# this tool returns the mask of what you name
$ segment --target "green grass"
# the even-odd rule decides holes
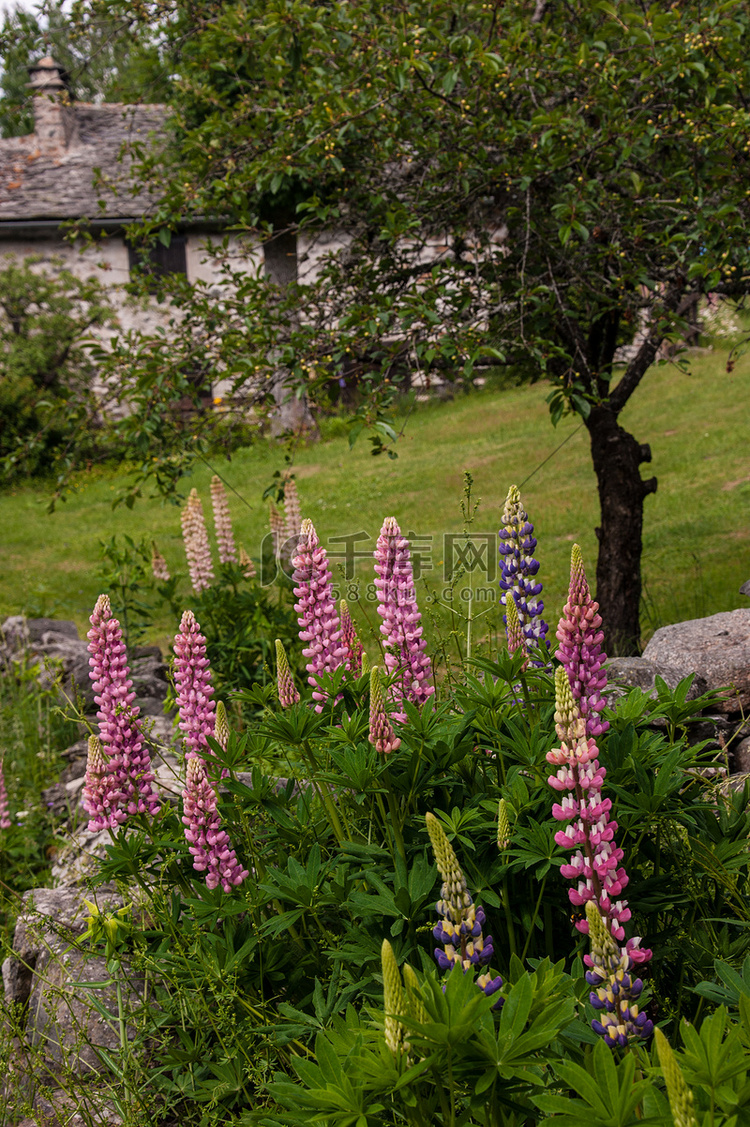
[[[598,503],[585,428],[568,419],[555,430],[550,426],[543,385],[501,391],[486,391],[417,409],[409,417],[395,462],[370,456],[367,444],[359,442],[351,453],[340,423],[329,423],[327,439],[297,450],[295,462],[304,515],[312,517],[321,539],[364,531],[372,537],[358,548],[371,551],[385,515],[396,515],[403,530],[432,538],[430,586],[441,587],[442,535],[461,531],[460,503],[465,469],[473,473],[475,496],[482,500],[474,528],[495,535],[508,485],[525,482],[521,492],[537,533],[547,618],[554,624],[564,601],[571,543],[580,542],[592,580],[595,568]],[[622,418],[623,425],[653,449],[653,465],[642,469],[659,477],[659,492],[646,500],[644,551],[644,640],[658,625],[746,605],[737,588],[750,576],[750,453],[746,405],[750,399],[750,358],[744,357],[728,375],[725,350],[692,353],[690,374],[666,364],[651,370]],[[173,571],[185,570],[178,508],[155,501],[140,501],[132,511],[110,507],[120,480],[113,471],[94,471],[78,480],[75,493],[51,516],[45,512],[47,497],[41,488],[21,487],[0,494],[1,545],[0,615],[22,612],[73,618],[83,631],[100,587],[96,577],[99,539],[122,533],[155,538]],[[267,511],[260,497],[275,469],[283,467],[283,448],[261,442],[216,467],[247,503],[229,495],[237,540],[256,558],[267,527]],[[208,513],[211,469],[201,465],[184,484],[198,489]],[[152,637],[163,642],[174,626],[165,619],[156,622]],[[358,574],[368,583],[372,578],[370,562],[359,563]],[[569,441],[537,470],[552,451],[575,430]]]

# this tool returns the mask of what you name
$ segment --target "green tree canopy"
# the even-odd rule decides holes
[[[549,379],[552,420],[576,411],[587,425],[602,504],[597,589],[609,626],[608,645],[627,651],[638,647],[643,499],[657,487],[638,471],[651,452],[620,426],[619,415],[666,341],[678,337],[702,293],[743,297],[750,281],[748,160],[750,149],[750,8],[745,0],[696,0],[668,6],[594,0],[479,2],[404,0],[387,8],[368,0],[328,4],[291,0],[233,3],[90,0],[89,12],[161,29],[176,77],[173,102],[180,155],[149,228],[165,233],[188,215],[212,216],[261,233],[337,231],[343,241],[315,281],[280,292],[267,282],[238,279],[238,299],[216,307],[199,288],[181,297],[202,329],[183,344],[204,352],[243,389],[283,362],[306,388],[315,376],[357,378],[380,390],[406,367],[469,379],[481,363],[511,363],[527,379]],[[129,373],[142,403],[154,404],[149,389],[165,387],[163,367],[149,360]],[[624,367],[614,365],[618,347],[632,344]]]

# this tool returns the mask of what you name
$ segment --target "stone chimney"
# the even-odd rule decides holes
[[[65,71],[50,55],[29,67],[31,81],[28,85],[32,90],[35,125],[34,135],[40,148],[44,151],[67,148],[73,138],[76,123]]]

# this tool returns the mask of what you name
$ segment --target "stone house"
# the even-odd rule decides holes
[[[57,259],[78,276],[94,277],[109,289],[123,331],[132,328],[148,331],[164,319],[166,310],[130,299],[124,290],[140,257],[128,241],[129,226],[152,213],[158,203],[160,184],[154,181],[146,188],[136,184],[133,169],[140,149],[166,144],[166,105],[85,104],[70,100],[64,69],[49,55],[30,68],[30,88],[33,94],[34,132],[22,137],[0,139],[0,263],[5,256],[37,256],[40,270]],[[190,281],[219,282],[213,261],[206,251],[207,240],[221,231],[221,225],[196,218],[184,221],[167,247],[157,244],[149,253],[150,267],[157,273],[184,273]],[[289,233],[263,244],[257,239],[232,233],[228,235],[229,255],[234,264],[249,271],[262,270],[281,286],[298,276],[297,237]],[[307,247],[300,276],[315,270],[316,259],[330,246]],[[69,224],[83,218],[94,240],[69,238]],[[221,394],[221,384],[214,384],[214,394]]]
[[[0,140],[0,257],[36,255],[43,261],[59,257],[68,269],[82,276],[95,277],[116,294],[115,303],[123,328],[149,326],[149,312],[126,302],[121,287],[128,283],[139,256],[127,242],[128,227],[153,211],[159,199],[159,183],[135,187],[132,171],[137,150],[164,143],[167,107],[161,105],[87,104],[70,101],[63,68],[48,56],[30,68],[35,128],[30,135]],[[218,226],[197,220],[184,223],[168,247],[157,245],[149,255],[154,272],[181,272],[191,280],[210,281],[214,273],[205,253],[206,238],[217,231]],[[65,239],[67,223],[86,219],[94,241]],[[244,242],[235,249],[249,267],[263,261],[258,249],[253,253]]]

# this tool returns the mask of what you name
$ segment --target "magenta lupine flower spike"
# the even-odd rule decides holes
[[[0,760],[0,830],[4,830],[10,828],[12,823],[9,814],[9,808],[7,791],[4,776],[3,764]]]
[[[88,633],[90,660],[90,674],[98,710],[99,731],[103,753],[109,761],[109,770],[114,776],[121,794],[117,807],[112,805],[108,821],[109,828],[114,828],[124,820],[124,816],[139,813],[155,814],[159,807],[159,801],[152,788],[154,777],[151,769],[150,756],[138,724],[139,707],[133,703],[135,696],[130,678],[120,622],[112,616],[109,596],[103,595],[98,599],[91,617],[91,628]]]
[[[590,1002],[602,1017],[592,1021],[592,1027],[610,1048],[625,1047],[633,1040],[647,1038],[653,1033],[653,1023],[644,1012],[640,1012],[637,1002],[642,992],[643,982],[632,973],[636,964],[629,952],[618,947],[593,902],[585,904],[591,944],[591,953],[587,961],[590,968],[585,975],[587,982],[595,988],[590,994]]]
[[[306,643],[303,653],[307,659],[308,681],[313,687],[313,698],[317,701],[316,710],[321,712],[325,695],[318,687],[318,678],[321,673],[331,673],[341,665],[347,665],[347,651],[341,641],[341,627],[333,600],[332,583],[326,551],[320,546],[313,522],[307,519],[302,522],[299,541],[293,561],[296,603],[301,640]]]
[[[126,820],[126,815],[122,807],[124,795],[112,766],[105,760],[100,739],[92,734],[88,740],[87,766],[83,790],[83,806],[89,816],[88,831],[97,833],[107,828],[113,828]]]
[[[392,516],[384,521],[374,554],[378,603],[378,611],[383,619],[380,629],[385,643],[385,667],[389,675],[396,674],[390,692],[397,709],[402,699],[422,706],[436,691],[431,683],[431,662],[425,651],[426,643],[422,636],[421,616],[417,604],[408,540],[402,537],[398,523]],[[393,714],[395,719],[406,721],[406,714],[400,709]]]
[[[425,817],[436,864],[442,879],[441,897],[435,908],[442,918],[433,930],[433,936],[443,946],[434,950],[436,961],[442,970],[450,970],[455,965],[460,965],[465,972],[471,966],[481,967],[489,965],[494,953],[492,936],[484,937],[482,929],[487,920],[481,906],[475,906],[455,853],[438,819],[429,811]],[[490,997],[502,987],[502,978],[488,969],[477,978],[477,985]],[[504,999],[499,999],[494,1008],[501,1008]]]
[[[201,501],[196,489],[192,489],[186,505],[182,512],[181,519],[183,536],[191,583],[196,594],[211,586],[214,579],[213,567]]]
[[[185,827],[185,836],[194,859],[193,866],[196,871],[206,872],[206,885],[212,890],[221,883],[223,890],[228,893],[248,876],[248,870],[244,870],[238,861],[227,834],[221,827],[221,821],[217,806],[217,796],[206,775],[205,765],[198,756],[187,760],[186,773],[186,785],[183,794],[183,812],[182,820]]]
[[[159,551],[156,543],[152,543],[152,558],[151,563],[153,576],[157,581],[164,582],[169,581],[170,575],[166,561]]]
[[[556,694],[555,719],[560,746],[547,753],[546,759],[558,772],[547,779],[555,790],[565,793],[561,803],[553,804],[552,813],[557,820],[569,825],[555,834],[555,842],[563,848],[574,850],[569,863],[561,865],[561,874],[575,884],[568,894],[571,902],[577,909],[592,901],[598,909],[614,939],[621,944],[625,937],[623,925],[631,916],[627,900],[620,897],[629,880],[621,863],[624,853],[615,844],[616,821],[610,819],[611,799],[601,797],[606,770],[598,761],[598,750],[595,739],[587,735],[585,722],[574,699],[566,671],[558,666],[555,677]],[[634,964],[648,961],[652,951],[640,948],[640,938],[628,940],[626,951]],[[589,930],[588,920],[577,921],[575,927],[586,935]]]
[[[387,754],[398,749],[401,742],[395,733],[386,709],[379,668],[375,665],[370,672],[370,701],[369,742],[373,744],[378,752]]]
[[[603,666],[607,658],[601,646],[603,640],[602,623],[598,603],[592,599],[585,573],[581,549],[576,543],[572,549],[569,594],[556,632],[560,644],[556,655],[566,669],[573,695],[586,722],[587,735],[597,737],[608,730],[609,722],[599,717],[606,703],[601,693],[608,682]]]
[[[212,699],[214,691],[211,681],[211,671],[206,652],[206,639],[203,635],[192,611],[185,611],[182,616],[179,633],[175,637],[174,647],[175,659],[174,671],[179,717],[179,726],[184,735],[187,760],[196,756],[203,758],[212,755],[206,737],[215,735],[215,703]],[[228,773],[225,768],[221,776],[225,778]]]
[[[218,475],[213,475],[210,485],[210,489],[219,559],[221,563],[237,563],[237,554],[226,492],[223,484]]]
[[[280,703],[283,708],[288,708],[300,701],[300,695],[295,685],[284,647],[280,639],[276,639],[275,643],[277,662],[277,689]]]
[[[535,580],[540,565],[534,557],[537,541],[533,535],[533,527],[522,505],[518,488],[513,484],[509,489],[502,517],[503,526],[499,531],[499,548],[501,603],[507,607],[508,592],[512,592],[522,629],[527,641],[536,644],[545,642],[549,626],[542,617],[544,605],[539,597],[543,585]]]
[[[341,599],[339,604],[341,629],[341,641],[347,652],[349,667],[356,676],[360,676],[362,672],[362,664],[363,646],[356,633],[346,599]]]

